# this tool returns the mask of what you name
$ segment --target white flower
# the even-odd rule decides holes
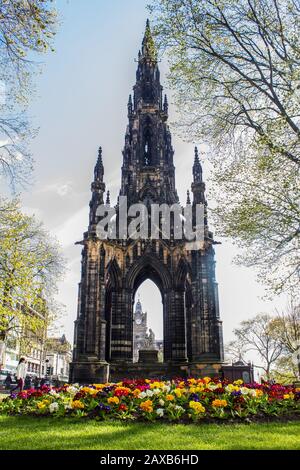
[[[148,389],[146,392],[146,396],[148,397],[152,397],[154,393],[152,390]]]
[[[241,390],[242,395],[248,395],[249,393],[249,389],[246,387],[241,387],[240,392]]]
[[[59,406],[57,402],[54,402],[49,405],[49,409],[50,413],[52,413],[58,410]]]
[[[162,399],[160,399],[159,402],[160,405],[163,406],[165,405],[165,401]]]
[[[253,396],[251,397],[256,397],[256,390],[254,389],[249,389],[249,395]]]
[[[153,394],[157,395],[160,394],[161,390],[157,388],[155,389],[153,389]]]
[[[67,389],[67,391],[70,395],[74,395],[78,392],[78,388],[74,385],[73,386],[69,386]]]
[[[171,387],[167,385],[164,385],[162,388],[163,391],[168,393],[170,391]]]
[[[208,386],[209,390],[213,390],[212,391],[216,389],[217,388],[219,387],[216,385],[217,384],[212,383],[208,384]]]
[[[52,396],[57,398],[60,397],[59,393],[58,393],[53,389],[52,388],[49,392],[50,396],[51,394]]]
[[[147,396],[146,391],[145,393],[144,391],[140,393],[139,398],[143,398],[142,399],[146,397]]]
[[[162,408],[158,408],[156,411],[156,412],[159,417],[163,417],[164,415],[164,410]]]
[[[72,408],[71,404],[69,403],[65,403],[64,406],[65,410],[71,410]]]
[[[184,410],[184,408],[182,406],[178,405],[174,405],[174,409],[179,410]]]

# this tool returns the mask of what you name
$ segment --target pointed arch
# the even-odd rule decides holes
[[[187,262],[185,258],[181,257],[178,263],[178,266],[175,275],[175,284],[177,287],[184,286],[188,275],[191,277],[192,273],[191,267],[189,263]]]
[[[160,290],[162,294],[167,291],[171,289],[172,283],[171,275],[166,267],[157,257],[150,254],[145,254],[134,264],[128,272],[126,278],[125,283],[127,288],[132,290],[134,294],[140,285],[147,279],[152,280],[157,286]]]
[[[116,258],[114,257],[113,259],[108,262],[105,280],[106,288],[110,288],[119,289],[121,286],[121,280],[122,274]]]

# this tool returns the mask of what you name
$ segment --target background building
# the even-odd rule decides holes
[[[133,362],[138,362],[139,356],[139,350],[144,348],[147,337],[148,324],[147,323],[147,312],[142,312],[142,305],[139,298],[137,304],[136,302],[136,307],[133,316]],[[163,340],[159,339],[155,339],[155,347],[159,352],[159,362],[163,362]]]
[[[133,356],[133,361],[138,362],[139,350],[143,348],[143,347],[147,332],[147,312],[142,312],[142,306],[140,300],[138,300],[134,313],[133,318],[133,349],[134,347]]]
[[[27,307],[26,309],[19,307],[25,315],[31,315],[40,320],[39,327],[36,331],[32,331],[21,325],[19,320],[10,331],[1,349],[0,368],[4,375],[9,372],[15,374],[18,363],[21,356],[25,356],[27,361],[27,375],[31,376],[32,378],[36,376],[40,378],[48,376],[52,379],[62,382],[67,382],[69,377],[69,364],[72,356],[70,343],[67,341],[65,335],[57,338],[47,338],[47,315],[41,313],[35,309]]]
[[[27,307],[25,308],[20,305],[16,306],[22,313],[24,317],[28,315],[35,317],[38,321],[38,326],[34,331],[29,328],[26,321],[22,322],[22,316],[16,316],[14,320],[14,324],[8,334],[4,342],[1,360],[0,361],[1,369],[15,373],[16,368],[20,357],[25,356],[27,360],[27,369],[28,375],[35,376],[41,376],[43,363],[45,342],[47,331],[47,313],[45,309],[43,309],[44,313],[42,313],[36,309],[31,307]]]
[[[44,375],[47,375],[53,381],[64,382],[64,383],[69,381],[69,365],[72,359],[72,352],[70,343],[66,339],[65,334],[60,337],[56,338],[49,338],[46,342],[45,365]]]

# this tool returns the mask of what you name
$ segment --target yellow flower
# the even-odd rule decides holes
[[[178,388],[177,387],[174,391],[175,395],[179,398],[181,398],[183,393],[183,390]]]
[[[43,402],[44,405],[46,406],[50,404],[51,403],[50,400],[46,399],[44,399]]]
[[[190,401],[189,403],[189,407],[193,409],[197,414],[202,413],[206,412],[204,407],[201,403],[194,401]]]
[[[288,394],[284,394],[283,397],[285,399],[293,399],[294,398],[294,394],[291,392]]]
[[[205,377],[202,379],[205,384],[209,384],[207,383],[211,382],[212,379],[209,377]]]
[[[236,380],[232,383],[235,385],[242,385],[243,384],[243,380],[239,379],[237,380]]]
[[[94,387],[98,390],[102,390],[105,386],[105,384],[93,384],[93,388]]]
[[[214,401],[213,399],[212,406],[216,408],[222,407],[226,407],[227,405],[227,401],[222,399],[215,399]]]
[[[240,389],[240,387],[236,385],[230,384],[229,384],[225,387],[226,391],[232,392],[235,391],[239,391]]]
[[[71,405],[73,409],[83,409],[85,407],[84,403],[83,403],[79,400],[75,400],[71,403],[73,404]]]
[[[151,400],[147,400],[143,402],[140,405],[140,407],[142,410],[150,413],[153,412],[153,402]]]
[[[85,394],[96,395],[98,392],[98,390],[93,388],[87,387],[83,387],[81,390],[81,391],[87,393]]]
[[[260,397],[263,396],[263,391],[259,389],[257,389],[255,390],[256,396],[256,397]]]
[[[299,393],[300,392],[300,388],[295,388],[295,392]]]
[[[192,378],[188,379],[189,384],[193,384],[192,385],[197,383],[196,379]]]
[[[42,402],[38,402],[37,405],[38,409],[41,409],[42,410],[46,408],[46,405]]]
[[[141,390],[137,389],[135,389],[132,393],[132,395],[135,397],[133,398],[138,398],[141,392]]]
[[[109,397],[107,401],[109,402],[107,403],[113,404],[111,403],[118,404],[119,404],[120,401],[118,397],[114,396],[115,397]]]
[[[166,396],[166,400],[169,401],[173,401],[175,399],[174,395],[170,394],[167,394]]]
[[[165,383],[161,382],[156,381],[150,384],[150,389],[161,388],[164,384]]]

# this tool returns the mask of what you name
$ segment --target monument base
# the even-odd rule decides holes
[[[140,349],[139,352],[139,357],[138,361],[139,363],[152,364],[158,363],[158,350],[152,350]]]
[[[106,362],[97,361],[89,362],[90,361],[77,362],[75,361],[70,364],[70,382],[73,383],[87,384],[100,383],[105,383],[109,381],[109,364]]]

